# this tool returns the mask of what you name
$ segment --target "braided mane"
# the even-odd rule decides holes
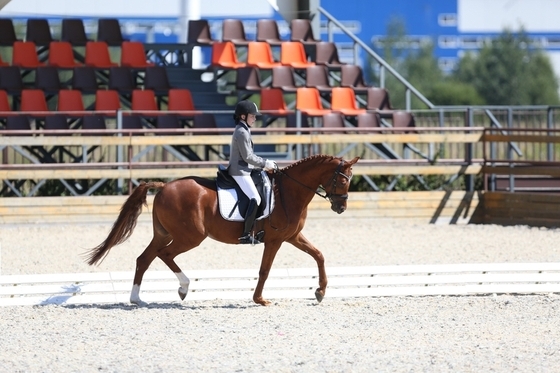
[[[293,163],[285,167],[284,170],[288,170],[310,160],[322,158],[320,159],[330,159],[328,160],[336,159],[340,159],[339,157],[335,157],[330,155],[325,155],[320,154],[316,155],[313,155]]]

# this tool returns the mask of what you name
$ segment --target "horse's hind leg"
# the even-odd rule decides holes
[[[141,255],[137,258],[135,274],[133,282],[133,286],[130,297],[130,302],[139,305],[145,305],[146,303],[141,300],[139,294],[142,280],[145,273],[154,259],[158,256],[158,252],[167,245],[171,241],[171,237],[155,234],[152,240]]]
[[[158,257],[173,271],[179,281],[180,285],[178,292],[180,299],[184,300],[188,292],[190,281],[189,279],[175,262],[174,258],[178,255],[198,246],[206,236],[193,232],[189,235],[189,239],[184,239],[181,241],[175,240],[170,244],[158,253]]]
[[[315,295],[318,302],[321,302],[323,299],[326,291],[327,281],[326,271],[324,265],[324,259],[323,255],[320,250],[319,250],[305,238],[301,232],[297,236],[287,241],[293,245],[297,248],[305,252],[314,258],[316,262],[318,267],[319,277],[319,288],[315,290]]]

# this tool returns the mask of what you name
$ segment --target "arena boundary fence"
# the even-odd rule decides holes
[[[393,218],[403,218],[421,221],[427,223],[462,223],[469,222],[476,211],[479,204],[480,194],[476,192],[471,193],[460,191],[425,191],[421,192],[350,192],[347,208],[342,217]],[[99,222],[108,223],[113,222],[117,217],[121,207],[128,196],[85,196],[81,197],[36,197],[0,198],[0,223],[11,224],[65,223],[63,222],[82,223]],[[342,218],[330,209],[330,203],[321,198],[316,196],[309,205],[308,214],[309,218]],[[150,221],[154,195],[147,196],[148,208],[144,208],[139,218],[140,223]]]
[[[329,279],[326,298],[340,298],[399,296],[422,296],[560,293],[560,263],[477,263],[473,264],[376,266],[364,267],[340,267],[326,268]],[[0,306],[41,305],[63,305],[128,303],[133,272],[98,272],[89,273],[0,276]],[[233,269],[229,270],[195,270],[186,272],[192,281],[186,301],[243,299],[250,300],[258,279],[258,270]],[[314,290],[317,286],[317,268],[295,268],[291,269],[272,269],[263,294],[270,299],[314,299]],[[178,302],[178,282],[172,271],[147,271],[142,286],[142,297],[149,302]]]

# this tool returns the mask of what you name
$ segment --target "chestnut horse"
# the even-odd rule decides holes
[[[182,301],[186,298],[190,281],[174,261],[176,256],[200,245],[206,237],[225,243],[236,244],[243,229],[243,222],[226,221],[218,211],[216,180],[197,177],[187,177],[166,183],[160,182],[142,182],[125,201],[111,231],[105,241],[88,253],[87,261],[89,265],[99,264],[114,246],[126,241],[132,233],[146,200],[148,189],[160,189],[153,201],[153,239],[137,260],[130,302],[139,305],[144,305],[139,296],[142,278],[152,261],[158,257],[174,272],[180,283],[178,291]],[[253,297],[254,302],[265,306],[270,303],[262,297],[262,291],[277,252],[283,242],[287,242],[313,257],[317,263],[319,275],[319,287],[315,292],[316,301],[321,302],[326,292],[327,280],[323,254],[305,238],[301,232],[305,223],[308,205],[316,194],[330,201],[332,210],[339,214],[345,211],[347,206],[348,190],[352,176],[351,169],[359,158],[346,161],[341,158],[324,155],[315,155],[268,174],[275,182],[274,190],[276,206],[270,216],[256,222],[255,231],[264,230],[264,248],[257,285]]]

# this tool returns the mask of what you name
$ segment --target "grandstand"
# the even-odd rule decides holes
[[[406,171],[427,187],[423,174],[444,174],[443,186],[462,176],[470,192],[474,189],[473,176],[486,155],[486,146],[468,136],[468,128],[489,126],[501,128],[523,126],[528,111],[534,111],[540,128],[553,128],[553,116],[545,114],[554,108],[437,108],[340,21],[315,1],[303,2],[284,2],[274,12],[270,4],[257,8],[251,21],[228,17],[180,19],[185,40],[159,40],[153,35],[143,40],[129,30],[126,19],[96,16],[92,4],[85,6],[84,17],[53,17],[45,8],[43,17],[0,17],[0,113],[3,185],[0,194],[4,196],[32,196],[46,193],[74,195],[128,191],[142,178],[170,178],[179,176],[187,161],[202,176],[212,173],[212,166],[227,161],[233,104],[243,97],[257,101],[263,110],[261,137],[256,142],[256,152],[284,163],[323,151],[346,157],[361,155],[368,170],[358,171],[374,191],[380,188],[369,176],[388,172],[370,167],[385,162],[408,167]],[[406,106],[394,109],[384,83],[386,75],[392,75],[405,86]],[[365,81],[360,61],[365,53],[377,64],[380,77],[378,87]],[[453,135],[433,137],[417,127],[435,126],[462,133],[449,143]],[[513,148],[519,155],[526,153],[523,145],[511,144],[509,150],[498,149],[495,158],[505,154],[511,159]],[[153,15],[153,22],[172,22],[167,9]],[[343,35],[353,52],[351,57],[341,53],[339,39]],[[412,98],[423,103],[428,110],[411,111]],[[492,177],[491,187],[513,188]],[[322,133],[336,136],[302,138],[295,135],[313,135]],[[137,19],[146,16],[138,8],[131,11]],[[548,147],[547,160],[554,160],[553,149]],[[386,188],[391,191],[397,181],[396,177]],[[438,163],[452,168],[435,170]]]

